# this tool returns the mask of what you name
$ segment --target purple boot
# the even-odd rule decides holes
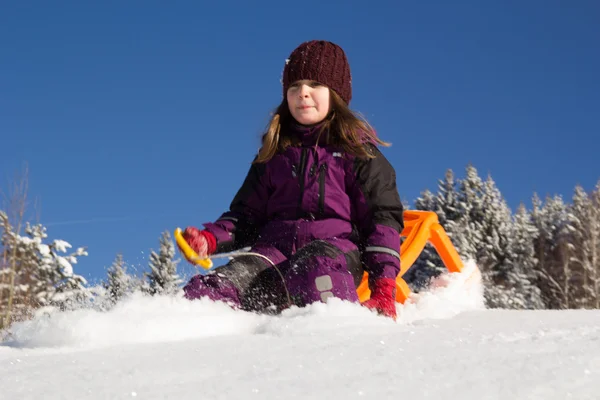
[[[233,283],[226,278],[218,276],[218,274],[212,274],[208,275],[197,275],[192,278],[184,288],[185,298],[189,300],[200,299],[198,298],[206,297],[214,301],[222,301],[227,303],[236,308],[240,308],[241,303],[238,290]]]

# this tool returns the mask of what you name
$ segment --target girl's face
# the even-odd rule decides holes
[[[329,88],[314,81],[306,80],[296,81],[296,82],[290,86],[287,92],[287,100],[290,111],[296,121],[303,125],[311,125],[323,121],[329,112],[330,106],[330,97]]]

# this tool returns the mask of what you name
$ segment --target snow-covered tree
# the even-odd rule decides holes
[[[444,179],[438,182],[438,192],[435,198],[434,206],[431,210],[437,213],[439,221],[442,226],[446,226],[447,222],[452,221],[456,221],[460,219],[459,204],[458,205],[459,198],[456,186],[456,182],[454,174],[452,170],[448,169],[445,174]]]
[[[423,192],[422,196],[414,203],[416,209],[436,212],[439,220],[463,260],[476,259],[480,245],[484,215],[482,203],[483,189],[483,183],[473,166],[469,165],[466,170],[466,178],[456,180],[452,170],[447,170],[443,180],[438,181],[438,192],[434,195],[428,191]],[[446,269],[433,246],[427,245],[408,275],[411,279],[412,287],[421,287],[427,284],[430,278],[446,271]]]
[[[428,190],[424,190],[426,191],[422,192],[420,197],[415,200],[414,207],[416,210],[433,211],[435,210],[437,205],[436,198],[435,194]]]
[[[106,290],[106,295],[110,303],[115,304],[120,300],[135,291],[138,286],[135,278],[127,273],[127,267],[122,254],[119,253],[107,271],[107,279],[103,285]]]
[[[540,289],[536,285],[537,280],[535,268],[536,262],[534,247],[534,241],[538,233],[525,206],[521,204],[513,218],[513,222],[511,226],[511,238],[510,247],[507,251],[507,261],[499,269],[499,274],[502,278],[501,282],[488,287],[489,300],[488,305],[492,307],[519,309],[541,309],[545,308]]]
[[[444,179],[438,181],[438,189],[436,195],[428,190],[422,192],[421,197],[417,198],[414,206],[416,210],[431,211],[435,212],[441,225],[444,227],[451,239],[459,216],[457,209],[458,207],[458,195],[453,171],[449,168],[445,174]],[[428,243],[411,268],[405,276],[412,290],[418,291],[422,288],[427,286],[433,276],[435,277],[447,271],[434,247]]]
[[[458,183],[457,210],[456,219],[447,221],[446,228],[451,234],[451,238],[459,253],[464,260],[471,259],[477,259],[477,255],[478,251],[481,247],[482,233],[482,227],[484,216],[484,212],[482,203],[483,191],[483,182],[474,166],[468,165],[466,169],[466,175],[464,179],[460,179]]]
[[[88,255],[86,248],[79,248],[70,254],[61,255],[61,253],[67,253],[68,249],[72,247],[70,243],[60,239],[54,240],[48,244],[42,243],[47,237],[45,226],[39,224],[31,226],[28,224],[25,231],[31,240],[36,243],[39,256],[39,263],[35,271],[36,282],[32,289],[36,300],[41,306],[53,306],[64,310],[83,306],[90,296],[86,287],[87,281],[81,276],[74,273],[72,264],[76,264],[79,257]]]
[[[29,238],[18,234],[19,228],[12,225],[7,214],[0,210],[0,226],[2,230],[1,242],[2,250],[0,277],[0,329],[7,327],[14,321],[26,318],[30,311],[37,306],[33,295],[32,286],[36,283],[34,274],[39,264],[39,256],[37,244]]]
[[[8,326],[11,321],[22,319],[27,317],[33,309],[41,307],[55,307],[64,309],[76,307],[89,299],[89,293],[86,287],[86,280],[81,276],[74,273],[72,265],[78,262],[78,257],[88,255],[83,247],[70,254],[64,254],[71,246],[68,242],[61,240],[55,240],[49,243],[43,243],[47,239],[46,228],[40,224],[34,225],[26,224],[25,230],[25,236],[20,235],[11,225],[5,213],[0,212],[0,223],[2,227],[2,237],[3,271],[8,270],[6,274],[10,279],[13,290],[8,297],[3,289],[0,305],[3,312],[3,326]]]
[[[511,233],[512,223],[510,210],[491,176],[488,176],[482,187],[480,203],[481,212],[477,212],[479,223],[473,225],[478,231],[478,235],[480,239],[476,254],[477,263],[482,271],[483,278],[486,283],[485,297],[489,306],[505,308],[509,305],[505,302],[511,299],[514,284],[511,280],[514,276],[514,270],[515,266],[509,256],[512,240]]]
[[[428,243],[419,256],[404,276],[405,281],[407,282],[412,290],[417,292],[428,285],[432,277],[439,275],[443,271],[444,267],[435,249]],[[414,206],[415,210],[430,211],[434,211],[437,207],[436,196],[428,190],[422,192],[421,197],[416,199]]]
[[[148,285],[147,292],[152,295],[161,294],[173,294],[178,290],[178,286],[182,281],[177,274],[177,265],[181,260],[174,260],[175,254],[175,246],[171,239],[169,232],[165,230],[160,239],[160,249],[158,253],[151,251],[150,260],[149,264],[151,272],[147,274],[148,280]]]
[[[548,197],[543,205],[537,196],[534,196],[534,208],[532,213],[533,221],[539,232],[535,245],[538,262],[536,269],[538,274],[539,284],[546,304],[551,308],[571,308],[573,295],[573,273],[575,251],[574,238],[576,220],[570,209],[559,195]]]
[[[513,230],[513,239],[510,254],[515,267],[515,277],[512,279],[515,284],[518,293],[517,297],[522,301],[522,308],[531,309],[541,309],[545,308],[542,296],[541,291],[537,285],[537,276],[535,268],[538,260],[535,256],[535,250],[534,245],[539,233],[532,221],[530,213],[526,209],[525,205],[521,204],[514,215]]]
[[[590,228],[591,230],[590,239],[590,251],[589,256],[591,260],[590,262],[594,269],[593,278],[594,284],[593,282],[595,297],[595,301],[593,306],[596,308],[600,308],[600,179],[591,195],[591,206],[593,210],[593,222]]]
[[[593,307],[598,308],[599,304],[599,300],[598,286],[599,282],[598,269],[599,268],[598,261],[600,250],[600,208],[594,206],[593,198],[594,194],[591,197],[579,184],[575,189],[573,197],[572,211],[575,220],[574,227],[574,257],[573,255],[574,268],[577,273],[574,279],[577,282],[576,287],[581,289],[575,301],[581,307]]]
[[[507,274],[513,266],[510,259],[510,248],[512,240],[512,218],[511,211],[505,201],[491,176],[490,175],[484,183],[481,198],[482,218],[478,226],[480,230],[480,244],[477,250],[477,256],[478,264],[485,270],[489,270],[494,279],[502,281],[507,279]]]

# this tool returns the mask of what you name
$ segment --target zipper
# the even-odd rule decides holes
[[[325,180],[326,176],[327,164],[322,164],[319,169],[319,214],[322,215],[324,214],[325,188]]]
[[[299,169],[299,179],[300,193],[298,207],[298,215],[302,215],[302,206],[304,190],[305,182],[305,174],[307,154],[308,150],[307,148],[303,148],[302,150]]]

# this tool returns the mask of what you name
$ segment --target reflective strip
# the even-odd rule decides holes
[[[377,252],[386,253],[391,255],[399,259],[400,259],[400,255],[399,252],[389,248],[381,246],[369,246],[365,248],[365,252]]]
[[[228,220],[235,222],[238,222],[238,219],[234,217],[221,217],[217,222],[219,221]]]

